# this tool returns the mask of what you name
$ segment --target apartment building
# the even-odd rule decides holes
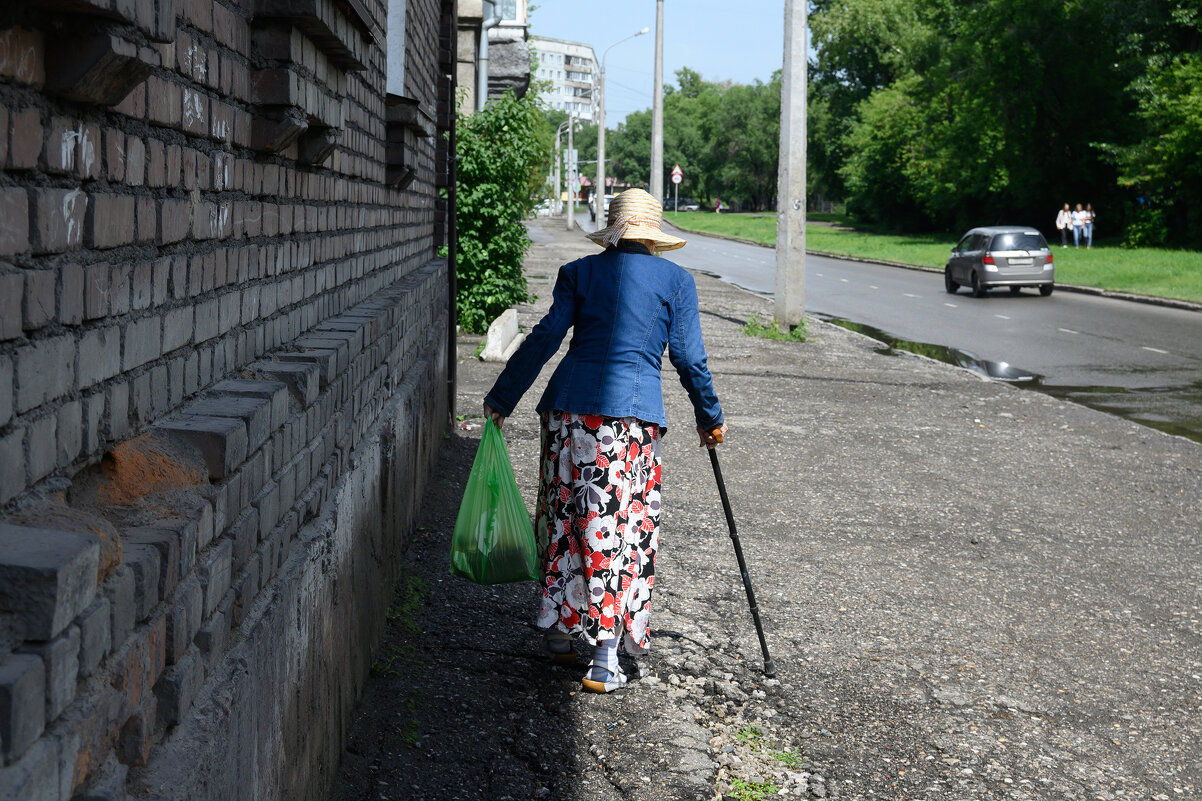
[[[550,107],[574,114],[581,119],[594,121],[596,117],[597,86],[599,69],[593,46],[587,44],[540,36],[530,36],[530,46],[535,52],[538,67],[533,77],[537,80],[550,82],[552,88],[546,97]]]

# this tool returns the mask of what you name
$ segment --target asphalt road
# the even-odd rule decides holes
[[[992,290],[986,298],[976,300],[965,289],[954,295],[946,294],[940,274],[810,255],[807,259],[806,308],[810,314],[865,324],[899,339],[960,349],[984,362],[1003,363],[1039,377],[1039,388],[1167,430],[1202,440],[1202,313],[1062,291],[1043,299],[1032,289],[1013,296],[1006,290]],[[688,233],[689,245],[671,256],[683,266],[714,275],[769,298],[773,292],[775,253],[772,249]]]

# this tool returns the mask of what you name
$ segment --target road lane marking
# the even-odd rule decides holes
[[[1160,354],[1168,355],[1169,351],[1157,348],[1146,346],[1142,346],[1142,349],[1145,350]]]
[[[879,289],[879,287],[875,285],[870,285],[869,288],[875,290]]]
[[[1069,334],[1079,334],[1079,332],[1071,329],[1063,328],[1058,328],[1058,331]]]
[[[841,278],[840,281],[844,283],[849,283],[849,279],[843,278]]]
[[[906,297],[913,298],[920,298],[921,296],[914,294],[908,293],[904,293],[905,298]]]
[[[958,308],[958,304],[949,303],[945,302],[943,305],[947,307],[954,308]]]
[[[824,274],[822,273],[816,273],[816,276],[819,277],[824,277]]]
[[[1009,316],[998,314],[993,315],[997,318],[1005,320],[1009,320],[1011,319]]]

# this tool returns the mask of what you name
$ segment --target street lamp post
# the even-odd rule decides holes
[[[598,128],[596,182],[594,189],[594,199],[598,228],[603,225],[605,185],[605,60],[609,51],[614,47],[632,38],[645,34],[650,31],[649,26],[644,28],[610,45],[603,53],[600,65],[598,88],[599,100],[598,105],[597,124]]]
[[[569,110],[568,139],[568,172],[567,176],[568,188],[568,200],[566,220],[566,230],[572,231],[574,227],[575,192],[576,174],[576,164],[572,157],[574,152],[574,129],[575,125],[574,110]]]
[[[663,19],[664,5],[663,0],[657,0],[656,35],[654,73],[654,92],[653,101],[650,191],[656,201],[662,204],[663,196]]]
[[[561,180],[562,159],[560,146],[561,136],[564,130],[568,127],[569,123],[565,121],[558,126],[556,133],[554,173],[555,177],[554,182],[554,194],[553,198],[554,206],[557,212],[559,211],[561,194],[560,190]]]

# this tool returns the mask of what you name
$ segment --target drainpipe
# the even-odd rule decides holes
[[[477,91],[477,111],[484,110],[488,96],[488,80],[489,76],[488,63],[488,31],[499,24],[501,20],[494,0],[483,0],[483,14],[486,15],[482,21],[478,54]]]

